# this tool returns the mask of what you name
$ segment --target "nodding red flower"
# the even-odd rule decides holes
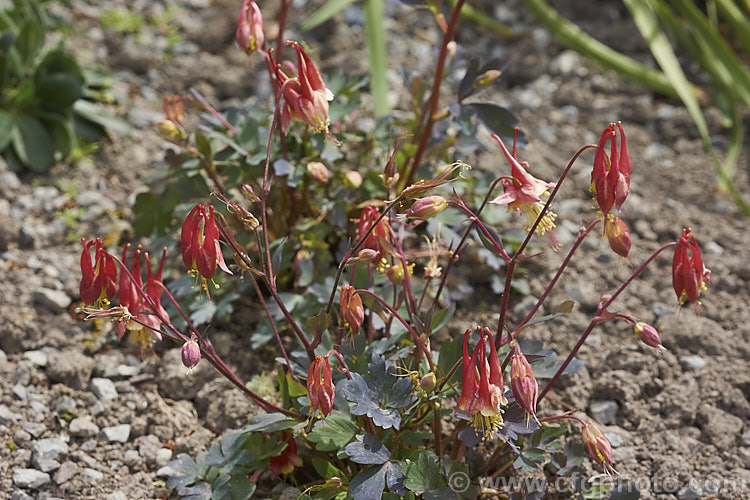
[[[511,178],[505,178],[501,181],[504,188],[504,193],[490,201],[491,204],[507,205],[508,211],[514,209],[525,214],[527,219],[524,229],[529,230],[541,215],[545,205],[542,197],[549,196],[549,189],[554,188],[556,184],[543,181],[532,176],[526,169],[527,163],[520,163],[508,150],[498,135],[494,134],[492,136],[499,144],[512,168]],[[542,217],[536,228],[536,232],[541,235],[547,234],[550,243],[556,250],[560,245],[553,232],[555,225],[556,214],[548,210]],[[515,138],[514,140],[514,152],[515,154]]]
[[[345,285],[341,287],[340,296],[340,311],[343,322],[356,334],[358,334],[364,319],[364,310],[361,298],[353,287],[349,285]]]
[[[236,34],[236,41],[238,45],[246,54],[250,54],[264,46],[263,19],[259,8],[255,1],[244,0],[239,16]]]
[[[331,414],[335,397],[335,387],[332,382],[332,372],[328,357],[316,356],[312,363],[308,372],[307,383],[307,388],[310,400],[310,415],[315,416],[319,411],[323,418]]]
[[[192,209],[184,221],[181,232],[181,245],[183,261],[190,275],[201,280],[201,287],[208,293],[207,281],[212,279],[217,266],[227,273],[232,274],[225,263],[219,242],[219,230],[215,218],[213,205],[206,206],[199,204]],[[218,288],[215,282],[213,287]]]
[[[613,216],[612,214],[607,214],[605,217],[605,234],[607,237],[611,248],[614,252],[623,257],[628,258],[629,251],[631,247],[631,239],[627,225],[621,218]]]
[[[296,443],[292,435],[286,432],[281,432],[281,442],[285,442],[287,445],[280,455],[269,458],[269,464],[272,472],[277,477],[281,474],[288,474],[292,472],[294,468],[302,465],[302,461],[297,454],[297,450]]]
[[[377,266],[381,264],[387,252],[380,240],[388,240],[390,232],[389,227],[384,218],[377,222],[381,214],[377,207],[373,205],[368,205],[362,211],[358,223],[358,234],[360,238],[367,234],[371,227],[377,223],[374,228],[365,239],[360,248],[364,250],[371,250],[377,253],[371,260]]]
[[[169,322],[169,316],[161,304],[162,290],[162,279],[164,260],[166,253],[166,247],[163,251],[161,260],[156,274],[154,276],[148,253],[143,254],[140,247],[135,250],[131,259],[130,272],[133,277],[132,281],[125,271],[120,272],[119,293],[120,304],[126,308],[132,317],[129,321],[118,323],[118,340],[122,339],[126,331],[130,332],[130,341],[140,345],[142,349],[148,348],[156,340],[161,340],[160,330],[162,323],[162,318]],[[144,288],[140,265],[142,256],[146,260],[147,272],[147,282]],[[127,265],[127,254],[130,246],[128,243],[123,250],[122,259],[123,264]],[[149,298],[153,306],[145,299],[144,294]]]
[[[327,89],[317,68],[301,46],[297,42],[289,41],[285,44],[293,47],[297,53],[297,64],[298,76],[287,83],[290,79],[278,65],[276,70],[277,82],[282,91],[286,104],[282,111],[282,129],[285,133],[289,127],[290,119],[302,121],[312,127],[315,132],[327,131],[330,122],[329,117],[329,101],[333,100],[333,94]]]
[[[532,415],[535,419],[538,390],[538,385],[533,373],[533,371],[525,356],[516,344],[511,359],[511,369],[510,373],[511,381],[511,390],[516,401],[525,412],[527,416],[527,424]]]
[[[701,291],[706,289],[710,279],[710,271],[704,265],[700,249],[694,237],[690,234],[691,228],[683,229],[683,234],[678,240],[673,259],[672,267],[673,279],[673,287],[680,303],[684,304],[687,300],[698,305],[698,298]]]
[[[80,294],[84,305],[92,305],[99,308],[106,307],[117,292],[117,268],[113,258],[104,250],[102,241],[98,238],[89,242],[82,238],[83,249],[81,254],[80,263],[82,277],[79,288]],[[93,245],[95,248],[93,264],[92,262],[90,250]]]
[[[595,155],[591,178],[592,184],[590,189],[595,195],[598,204],[603,214],[608,214],[614,204],[620,211],[629,191],[631,172],[631,160],[628,152],[625,135],[620,121],[616,125],[612,122],[602,133]],[[611,140],[610,155],[606,153],[605,149],[607,140]],[[617,138],[618,132],[620,136],[620,147],[618,155]]]
[[[613,473],[617,474],[617,472],[613,467],[612,450],[609,442],[603,434],[594,423],[590,421],[582,427],[582,439],[587,450],[591,457],[604,469],[607,474]]]
[[[470,420],[472,426],[478,435],[485,439],[489,438],[503,425],[502,412],[502,406],[508,404],[504,394],[504,386],[500,363],[491,333],[486,329],[479,329],[481,337],[470,358],[468,352],[468,340],[471,330],[467,330],[464,335],[463,355],[462,362],[463,388],[457,404],[457,410],[463,411]],[[489,361],[485,350],[488,342],[490,348]],[[475,364],[479,358],[479,371]]]

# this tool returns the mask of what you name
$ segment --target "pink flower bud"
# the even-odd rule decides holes
[[[187,367],[189,374],[195,366],[201,361],[201,353],[195,336],[192,336],[191,339],[185,342],[182,347],[181,354],[182,364]]]
[[[264,45],[263,21],[260,9],[254,1],[244,0],[240,14],[236,33],[236,40],[238,45],[245,53],[250,54],[260,48]]]
[[[538,384],[534,376],[533,371],[525,356],[516,344],[511,360],[511,390],[516,401],[522,409],[526,412],[527,416],[534,416],[536,412],[536,408],[538,392]]]
[[[323,163],[319,162],[311,162],[307,164],[307,170],[310,175],[314,180],[323,184],[328,183],[330,175],[329,170],[325,167]]]
[[[665,350],[661,343],[658,332],[655,327],[652,326],[643,322],[637,322],[634,326],[635,332],[642,341],[647,345],[661,350]]]
[[[366,248],[358,252],[357,260],[364,263],[370,263],[374,261],[379,256],[379,252],[377,250]]]
[[[623,257],[627,258],[631,247],[631,240],[628,228],[625,222],[620,218],[608,214],[605,218],[605,235],[607,236],[610,246],[614,252]]]
[[[406,216],[411,219],[426,220],[443,211],[448,205],[447,201],[441,196],[429,196],[416,200],[406,212]]]

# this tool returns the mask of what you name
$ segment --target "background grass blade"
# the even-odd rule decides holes
[[[386,37],[384,23],[384,13],[383,0],[364,0],[364,8],[365,22],[371,79],[371,89],[375,114],[381,116],[389,114],[390,108],[387,99],[386,58]]]

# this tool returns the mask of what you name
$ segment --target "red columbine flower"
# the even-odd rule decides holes
[[[620,211],[629,191],[631,172],[631,160],[627,149],[626,138],[620,122],[616,124],[612,123],[602,133],[595,155],[591,179],[592,183],[591,190],[595,195],[598,204],[603,214],[608,214],[614,204]],[[605,150],[606,142],[611,139],[610,155],[608,156]],[[617,138],[618,131],[620,135],[620,150],[618,155]]]
[[[502,426],[502,405],[507,404],[504,391],[501,368],[491,333],[485,329],[480,331],[481,337],[469,359],[468,352],[468,337],[472,330],[467,330],[464,335],[463,357],[462,362],[463,388],[457,404],[457,409],[463,411],[470,420],[477,434],[486,439],[490,438],[496,430]],[[487,360],[486,347],[489,338],[490,356]],[[480,368],[477,382],[477,369],[476,364],[478,356]]]
[[[372,250],[377,253],[372,260],[376,265],[380,265],[387,252],[381,243],[381,239],[387,241],[390,233],[388,224],[382,218],[365,239],[360,248]],[[373,205],[368,205],[362,211],[358,223],[358,234],[360,238],[364,236],[376,222],[380,217],[380,213],[377,207]]]
[[[621,218],[608,214],[605,217],[605,234],[607,237],[611,248],[614,252],[623,257],[628,258],[629,251],[631,247],[631,239],[627,225]]]
[[[673,280],[673,286],[680,304],[684,304],[688,300],[694,303],[698,303],[698,298],[701,290],[705,290],[710,278],[710,271],[704,267],[700,249],[694,237],[690,234],[691,228],[683,229],[683,234],[679,239],[676,246],[672,264]]]
[[[256,2],[248,0],[244,0],[239,17],[236,33],[236,41],[238,45],[246,54],[250,54],[258,49],[262,48],[264,44],[263,21],[261,12]]]
[[[327,89],[317,68],[313,62],[298,43],[293,41],[287,41],[286,45],[291,46],[296,50],[298,58],[297,66],[298,76],[287,83],[290,79],[278,65],[276,72],[278,85],[282,90],[286,104],[282,111],[282,130],[287,131],[291,119],[302,121],[312,127],[315,132],[327,131],[330,122],[328,101],[333,100],[333,94]]]
[[[224,260],[219,241],[219,230],[215,220],[214,207],[210,205],[206,206],[199,204],[194,207],[185,219],[181,233],[181,244],[183,261],[190,275],[196,277],[196,281],[200,275],[202,288],[208,293],[207,280],[211,280],[218,265],[224,271],[231,274]],[[219,287],[214,283],[215,288]]]
[[[509,152],[499,136],[493,134],[492,136],[500,145],[512,168],[512,178],[505,178],[501,181],[504,188],[504,193],[489,202],[493,204],[508,205],[508,212],[512,209],[525,213],[527,220],[524,229],[529,230],[540,216],[545,205],[542,196],[549,196],[549,189],[555,187],[556,183],[549,183],[536,178],[527,172],[526,168]],[[551,244],[555,248],[560,246],[552,230],[555,226],[556,214],[548,210],[543,216],[537,226],[536,231],[539,235],[547,234]]]
[[[82,275],[79,290],[84,305],[92,305],[98,308],[105,307],[117,292],[117,268],[113,258],[103,249],[103,243],[99,238],[89,242],[82,238],[83,249],[81,254],[80,263]],[[95,245],[94,262],[92,265],[90,250]]]
[[[294,468],[302,465],[302,460],[298,457],[296,443],[292,435],[286,432],[281,432],[281,441],[287,443],[286,448],[282,451],[280,455],[269,458],[269,465],[274,475],[278,476],[281,474],[288,474],[292,472]]]
[[[609,442],[596,425],[590,421],[582,427],[582,438],[585,446],[591,457],[600,465],[601,465],[608,475],[612,472],[617,473],[613,467],[612,450]]]
[[[311,365],[308,373],[307,382],[307,388],[310,400],[310,415],[314,416],[319,412],[324,417],[330,415],[335,397],[335,387],[332,382],[332,373],[330,364],[327,356],[324,357],[316,356]]]
[[[169,316],[161,304],[163,266],[166,247],[163,251],[162,256],[156,275],[153,274],[148,254],[144,255],[147,267],[147,282],[145,288],[143,284],[140,267],[142,252],[139,246],[134,253],[131,260],[130,273],[133,277],[132,281],[125,271],[120,273],[119,294],[120,304],[125,307],[135,320],[118,323],[118,340],[122,339],[126,331],[130,331],[130,342],[140,345],[142,349],[146,349],[156,340],[161,340],[160,330],[163,318],[169,322]],[[123,250],[122,259],[123,264],[127,264],[127,254],[130,246],[128,243]],[[150,298],[153,306],[145,299],[144,294]]]
[[[348,285],[344,285],[341,289],[340,294],[340,311],[343,322],[357,335],[364,320],[364,308],[360,297],[352,286]]]
[[[538,385],[533,373],[533,371],[525,356],[516,344],[511,359],[511,390],[516,401],[522,409],[526,412],[528,425],[528,419],[533,416],[535,418],[538,390]]]

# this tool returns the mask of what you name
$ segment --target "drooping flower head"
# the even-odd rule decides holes
[[[388,241],[390,230],[385,218],[378,221],[381,214],[377,207],[373,205],[368,205],[362,211],[358,223],[358,236],[361,238],[370,231],[368,235],[360,247],[362,249],[374,250],[376,254],[371,261],[377,266],[381,264],[387,252],[380,240]]]
[[[651,325],[641,322],[634,323],[634,330],[638,337],[647,345],[655,348],[661,351],[666,350],[662,345],[659,334],[657,329]]]
[[[330,123],[328,102],[333,100],[333,94],[325,85],[319,72],[314,63],[299,44],[293,41],[287,41],[286,45],[293,47],[297,53],[297,65],[298,77],[290,79],[279,64],[276,69],[277,83],[282,91],[286,103],[282,110],[282,116],[281,125],[284,132],[288,130],[291,119],[302,121],[311,127],[316,132],[327,131]]]
[[[315,416],[319,413],[323,418],[331,414],[335,397],[335,387],[332,381],[332,373],[330,363],[327,355],[324,357],[316,356],[312,363],[308,372],[307,383],[307,387],[310,400],[310,415]]]
[[[82,277],[79,288],[80,294],[84,305],[94,306],[98,308],[106,307],[117,292],[117,268],[113,258],[104,250],[102,241],[98,238],[89,242],[82,238],[83,249],[81,254],[80,263]],[[95,249],[93,264],[90,250],[93,245]]]
[[[471,330],[467,330],[464,335],[464,340],[462,364],[463,386],[457,405],[457,410],[461,410],[469,419],[476,433],[484,439],[488,439],[503,425],[502,412],[502,406],[507,404],[504,392],[501,368],[491,333],[485,330],[479,329],[481,337],[470,358],[468,354],[468,340]],[[489,359],[486,352],[488,342],[490,348]],[[477,357],[479,361],[479,371],[476,365]]]
[[[536,228],[536,232],[541,235],[547,234],[553,248],[558,248],[560,245],[553,232],[555,225],[556,214],[548,210],[546,213],[542,214],[545,204],[542,197],[549,197],[549,189],[554,188],[556,184],[543,181],[532,176],[527,170],[508,150],[498,135],[494,134],[492,136],[500,145],[512,169],[511,177],[502,179],[502,184],[504,188],[504,193],[490,201],[491,204],[507,205],[509,211],[514,209],[525,214],[527,219],[524,229],[530,230],[541,215],[540,221]]]
[[[358,334],[364,319],[364,310],[361,298],[352,285],[345,285],[341,287],[340,296],[340,309],[341,317],[345,325],[349,327],[355,334]]]
[[[215,218],[213,205],[206,206],[199,204],[190,211],[183,224],[181,234],[181,245],[183,261],[190,275],[201,281],[201,287],[208,293],[207,281],[212,281],[217,266],[227,273],[232,274],[225,263],[219,242],[219,230]],[[219,287],[214,283],[215,288]]]
[[[631,161],[627,147],[625,135],[620,122],[616,124],[612,123],[602,133],[595,155],[591,179],[592,184],[590,190],[594,194],[600,209],[604,215],[609,213],[613,205],[620,211],[629,191],[631,172]],[[605,152],[606,143],[610,139],[610,155]],[[620,146],[618,154],[617,138],[618,132],[620,136]]]
[[[524,411],[527,417],[527,422],[532,417],[536,418],[536,410],[538,391],[538,384],[534,376],[533,371],[528,361],[516,343],[513,349],[513,353],[511,359],[511,389],[515,400]]]
[[[200,348],[198,344],[198,338],[193,334],[189,340],[184,343],[181,349],[181,360],[184,366],[188,369],[188,373],[191,373],[193,369],[201,360],[201,355]]]
[[[611,214],[608,214],[604,216],[605,218],[605,234],[608,239],[611,249],[619,255],[627,259],[631,245],[631,237],[627,225],[620,217],[616,217]]]
[[[250,54],[255,51],[263,48],[265,39],[263,31],[263,19],[259,8],[255,1],[248,0],[244,0],[239,16],[236,34],[236,41],[238,45],[246,54]]]
[[[710,271],[704,265],[700,249],[695,239],[691,234],[691,228],[683,229],[683,234],[678,240],[673,259],[672,267],[673,279],[673,287],[680,303],[684,304],[687,300],[697,305],[701,290],[706,290],[710,279]]]
[[[161,340],[160,330],[162,323],[162,318],[169,322],[169,316],[161,304],[162,290],[162,278],[164,259],[166,247],[163,251],[162,256],[157,272],[154,276],[148,254],[143,255],[140,246],[133,254],[129,270],[133,279],[124,271],[120,273],[119,292],[120,304],[126,308],[132,316],[130,320],[118,324],[118,340],[121,340],[125,333],[129,332],[130,341],[144,349],[149,348],[154,341]],[[141,273],[141,258],[146,259],[147,273],[147,282],[144,288]],[[126,265],[129,245],[125,245],[122,256],[122,262]],[[143,296],[149,297],[150,301]]]
[[[605,471],[608,474],[617,472],[613,467],[613,462],[611,446],[609,442],[603,434],[594,423],[590,421],[582,427],[582,439],[587,450],[590,455]]]

